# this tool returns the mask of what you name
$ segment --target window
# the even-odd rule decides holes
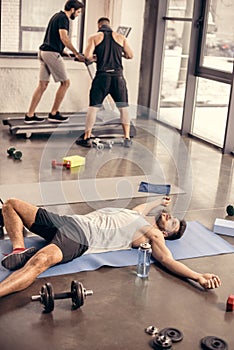
[[[194,120],[193,118],[192,134],[197,137],[209,142],[220,147],[223,147],[224,138],[227,120],[229,98],[230,92],[230,85],[217,82],[208,79],[198,78],[197,87],[197,92],[195,101]]]
[[[43,40],[46,28],[49,20],[52,15],[57,12],[64,9],[65,0],[0,0],[1,8],[1,27],[0,50],[0,54],[36,54]],[[75,21],[70,22],[70,34],[73,44],[81,51],[82,47],[83,19],[81,14]]]
[[[166,17],[163,18],[166,22],[165,31],[164,54],[161,85],[160,104],[158,119],[159,120],[176,128],[181,129],[186,80],[190,38],[192,18],[193,2],[192,0],[168,0],[168,5]]]
[[[233,48],[232,44],[234,35],[233,16],[234,5],[232,0],[207,0],[202,3],[200,20],[202,20],[201,25],[198,26],[200,33],[201,39],[200,43],[201,53],[197,59],[198,63],[196,74],[197,80],[195,104],[192,127],[192,134],[217,146],[223,148],[228,148],[225,143],[227,139],[233,140],[231,125],[233,121],[233,113],[231,113],[229,106],[232,91],[233,71]]]
[[[208,4],[208,12],[204,34],[205,48],[203,54],[201,65],[206,66],[211,68],[228,72],[232,74],[233,68],[234,46],[234,31],[233,18],[234,4],[232,0],[220,1],[222,0],[211,0]]]

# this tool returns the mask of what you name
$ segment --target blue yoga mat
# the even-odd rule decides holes
[[[168,185],[158,184],[153,184],[145,182],[142,181],[139,186],[138,192],[146,192],[160,194],[165,195],[169,195],[170,193],[171,185],[167,184]]]
[[[181,239],[174,241],[166,241],[166,244],[172,253],[174,258],[177,260],[208,256],[231,253],[234,253],[234,246],[228,243],[222,238],[208,229],[198,222],[188,222],[188,224],[184,235]],[[137,264],[137,249],[131,249],[129,250],[116,251],[101,253],[86,254],[67,263],[54,266],[42,273],[39,277],[45,277],[88,271],[95,270],[103,266],[119,267],[128,266],[132,266]],[[26,248],[32,246],[38,248],[45,246],[45,241],[41,238],[37,236],[27,237],[25,239]],[[0,259],[2,259],[4,255],[11,252],[12,248],[10,240],[4,240],[0,242]],[[11,272],[0,266],[0,281],[6,278]]]

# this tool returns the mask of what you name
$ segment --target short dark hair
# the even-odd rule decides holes
[[[180,239],[183,235],[186,229],[187,225],[186,221],[184,220],[180,220],[180,224],[179,229],[178,231],[170,235],[165,237],[166,240],[173,240]]]
[[[102,18],[99,18],[97,23],[99,24],[103,22],[107,22],[109,25],[110,21],[109,18],[105,17],[100,17]]]
[[[73,7],[76,11],[77,10],[84,7],[84,4],[77,0],[67,0],[67,2],[65,3],[64,10],[66,11],[70,11]]]

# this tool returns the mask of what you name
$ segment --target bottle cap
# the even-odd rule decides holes
[[[140,246],[142,249],[150,249],[151,247],[151,245],[147,242],[143,242],[145,243],[141,243]]]

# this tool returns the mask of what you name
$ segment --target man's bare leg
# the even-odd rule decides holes
[[[39,251],[26,263],[24,267],[23,267],[17,271],[13,272],[10,276],[0,283],[0,297],[6,296],[6,295],[23,290],[30,286],[36,279],[38,275],[39,275],[50,267],[62,261],[63,255],[61,251],[57,246],[53,244],[49,244],[49,245],[43,248]]]
[[[12,198],[8,200],[3,204],[2,208],[2,212],[4,221],[4,225],[6,230],[13,245],[13,249],[18,248],[23,248],[26,246],[24,245],[23,228],[24,226],[29,229],[35,221],[36,214],[38,210],[36,206],[20,200]]]
[[[119,108],[121,121],[122,125],[123,132],[124,136],[124,141],[123,146],[128,148],[131,147],[132,143],[132,141],[130,137],[130,118],[129,114],[128,109],[127,107],[121,107],[123,108]]]
[[[38,105],[40,101],[42,96],[46,89],[49,83],[49,81],[39,81],[39,83],[32,97],[31,103],[28,111],[27,116],[32,117],[34,117],[33,116],[35,112],[36,108]]]
[[[91,147],[91,145],[92,145],[90,140],[92,132],[92,129],[95,123],[96,119],[97,109],[99,108],[95,107],[91,106],[92,107],[89,107],[86,115],[85,126],[85,132],[83,138],[82,137],[80,138],[76,141],[76,144],[85,147]]]
[[[60,106],[70,85],[70,80],[66,80],[66,81],[60,83],[60,85],[56,93],[54,103],[51,110],[51,114],[54,115],[55,115],[57,111],[59,111]]]
[[[88,109],[86,117],[85,128],[85,132],[84,139],[90,138],[91,136],[92,130],[96,120],[96,116],[98,108],[96,107],[90,106]]]
[[[130,119],[128,109],[129,108],[125,107],[123,108],[118,108],[120,112],[120,117],[122,125],[124,136],[125,139],[130,139]]]

